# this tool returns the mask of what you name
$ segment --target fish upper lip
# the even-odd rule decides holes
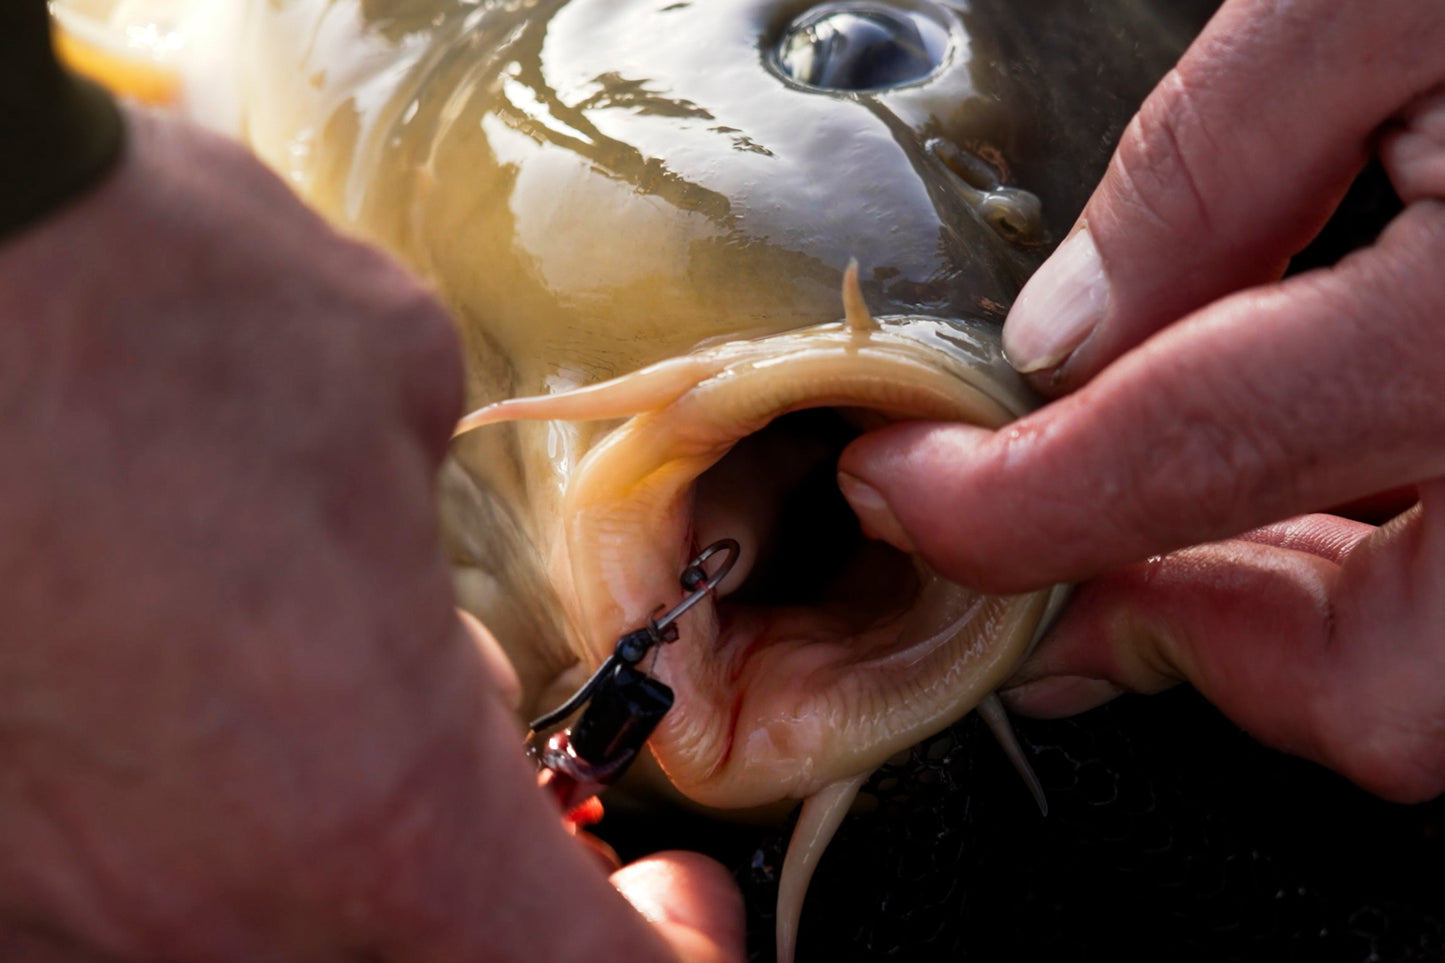
[[[927,314],[901,314],[877,316],[878,329],[862,338],[839,321],[749,338],[705,341],[686,354],[663,360],[611,380],[552,394],[506,399],[468,414],[457,423],[456,436],[489,424],[515,420],[591,421],[642,416],[673,404],[697,389],[767,368],[795,367],[828,350],[848,352],[871,363],[903,363],[949,375],[992,403],[1002,417],[1013,418],[1039,406],[1041,398],[1003,357],[1000,323],[978,318],[950,318]]]

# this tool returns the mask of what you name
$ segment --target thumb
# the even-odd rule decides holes
[[[612,884],[671,946],[679,960],[689,963],[741,963],[745,958],[745,926],[741,895],[729,874],[719,863],[695,853],[673,850],[641,859],[611,874]]]
[[[1419,93],[1445,78],[1437,57],[1410,54],[1441,49],[1445,25],[1435,5],[1399,0],[1378,4],[1342,4],[1329,0],[1282,4],[1267,0],[1230,0],[1146,101],[1124,135],[1109,168],[1074,231],[1019,295],[1005,327],[1005,351],[1015,366],[1051,395],[1073,390],[1162,327],[1223,295],[1277,278],[1290,259],[1317,233],[1368,156],[1381,128]]]

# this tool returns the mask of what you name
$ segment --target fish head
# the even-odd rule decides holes
[[[1060,591],[994,598],[945,581],[919,559],[864,537],[835,484],[836,456],[860,431],[896,420],[948,419],[997,428],[1039,403],[1001,356],[1000,322],[1021,284],[1075,219],[1133,108],[1181,48],[1168,20],[1143,3],[906,0],[841,2],[577,0],[530,5],[524,18],[474,18],[464,56],[440,58],[431,88],[408,105],[409,122],[429,132],[393,170],[413,170],[397,240],[457,308],[475,357],[473,397],[487,406],[466,427],[529,418],[534,426],[512,440],[528,478],[531,526],[583,671],[600,664],[620,637],[678,598],[677,573],[714,538],[737,538],[742,556],[718,594],[680,620],[681,637],[648,665],[678,696],[650,745],[674,785],[699,803],[728,809],[802,797],[871,767],[975,707],[1022,659]],[[476,477],[492,470],[495,454],[469,448],[464,434],[456,456]]]
[[[787,331],[836,317],[842,271],[856,259],[862,288],[875,313],[999,321],[1018,287],[1076,217],[1131,107],[1168,63],[1138,36],[1164,27],[1138,15],[1121,27],[1128,3],[877,0],[821,4],[752,0],[730,3],[575,0],[527,5],[526,15],[454,16],[458,36],[417,97],[393,147],[410,155],[384,164],[384,170],[412,172],[387,189],[368,177],[373,199],[397,222],[394,240],[460,305],[470,332],[518,366],[516,390],[539,391],[616,376],[713,340]]]

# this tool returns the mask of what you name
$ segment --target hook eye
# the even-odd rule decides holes
[[[654,617],[648,621],[653,631],[666,632],[674,621],[717,588],[726,577],[740,556],[740,545],[735,539],[725,538],[710,545],[691,561],[681,575],[680,583],[687,594],[685,598],[660,618]],[[720,552],[727,553],[715,572],[709,575],[704,564]],[[664,641],[672,641],[676,636],[674,631],[673,637]]]
[[[948,58],[949,31],[942,21],[924,13],[873,0],[846,0],[818,5],[792,22],[775,48],[772,66],[788,79],[821,90],[862,91],[890,88],[922,81],[939,69]]]
[[[740,555],[740,545],[735,539],[725,538],[711,544],[692,560],[683,573],[680,580],[684,590],[690,592],[702,591],[706,592],[715,590],[735,565]],[[708,575],[704,566],[712,557],[720,552],[727,553],[717,569],[712,575]]]

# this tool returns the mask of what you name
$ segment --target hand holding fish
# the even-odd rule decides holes
[[[412,279],[370,249],[339,238],[238,147],[135,114],[125,159],[98,188],[0,246],[0,515],[6,535],[0,542],[0,773],[0,957],[8,959],[144,959],[723,960],[741,957],[738,899],[722,869],[693,856],[662,857],[621,870],[610,885],[536,790],[505,695],[508,679],[457,621],[434,518],[434,477],[460,406],[460,362],[450,319]],[[655,924],[628,910],[619,889]]]
[[[1441,373],[1445,284],[1445,28],[1438,4],[1422,0],[1374,4],[1230,0],[1143,106],[1076,229],[1018,297],[1004,335],[1011,361],[1058,401],[994,434],[971,427],[918,424],[888,428],[857,442],[841,460],[846,492],[875,535],[914,546],[944,573],[981,588],[1008,592],[1088,577],[1062,621],[1013,683],[1012,703],[1023,711],[1057,714],[1083,710],[1123,691],[1152,692],[1186,679],[1257,737],[1330,766],[1376,793],[1398,800],[1425,800],[1445,790],[1445,535],[1437,516],[1445,499]],[[1372,151],[1378,153],[1405,207],[1376,242],[1333,267],[1278,280],[1288,260],[1316,233]],[[1417,486],[1419,504],[1381,528],[1313,512],[1399,486]]]

